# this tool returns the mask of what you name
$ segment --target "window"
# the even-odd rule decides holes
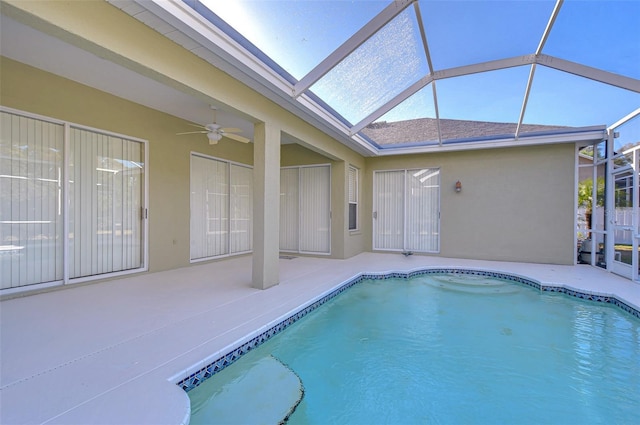
[[[145,209],[145,142],[122,136],[30,115],[4,108],[0,113],[1,142],[0,147],[0,243],[2,250],[0,257],[0,274],[1,290],[45,283],[66,283],[74,279],[86,279],[94,276],[145,268],[145,222],[143,216]]]
[[[349,213],[348,230],[358,230],[358,186],[359,182],[358,169],[352,166],[349,166],[348,173],[348,192],[349,200],[348,198]]]
[[[191,155],[191,218],[190,222],[191,260],[201,260],[233,254],[249,252],[252,250],[252,203],[253,199],[252,182],[252,169],[247,166],[233,163],[196,154]]]

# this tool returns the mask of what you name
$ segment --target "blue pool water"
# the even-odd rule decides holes
[[[192,404],[192,423],[230,422],[207,410],[214,400],[242,379],[253,364],[267,358],[277,360],[296,375],[304,388],[304,395],[289,419],[288,424],[405,424],[418,423],[461,424],[640,424],[640,320],[613,306],[540,291],[520,284],[481,276],[442,275],[421,275],[408,279],[364,280],[322,306],[189,392]],[[289,388],[259,390],[275,397]],[[238,405],[252,406],[244,394]]]

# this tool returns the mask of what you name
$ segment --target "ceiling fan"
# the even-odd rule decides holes
[[[177,133],[177,135],[198,134],[206,134],[210,145],[215,145],[223,136],[233,140],[244,143],[248,143],[252,140],[243,136],[236,134],[243,130],[239,128],[231,128],[223,127],[216,122],[216,108],[212,106],[213,114],[213,123],[205,125],[204,126],[191,124],[191,125],[199,128],[202,130],[187,132]]]

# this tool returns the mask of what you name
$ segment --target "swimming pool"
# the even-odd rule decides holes
[[[640,421],[636,406],[640,404],[640,320],[608,304],[586,301],[535,288],[535,283],[511,276],[487,277],[485,273],[450,271],[417,275],[409,279],[402,275],[391,275],[389,279],[368,279],[355,281],[352,288],[276,336],[264,335],[265,344],[245,347],[250,353],[228,367],[235,360],[233,352],[213,363],[208,373],[201,371],[197,380],[224,368],[219,374],[188,393],[192,401],[192,423],[209,422],[206,406],[212,395],[225,393],[258,365],[266,367],[263,359],[275,359],[297,376],[304,387],[304,397],[289,419],[289,423],[588,423],[628,423]],[[286,320],[281,328],[290,326]]]

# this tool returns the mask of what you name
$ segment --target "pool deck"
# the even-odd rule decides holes
[[[222,354],[246,336],[286,315],[305,303],[362,272],[406,271],[432,267],[454,267],[505,272],[534,279],[545,285],[562,285],[584,292],[614,295],[636,309],[640,309],[640,284],[586,265],[567,266],[469,260],[415,255],[407,257],[397,254],[364,253],[347,260],[301,257],[280,260],[280,284],[267,290],[258,290],[251,287],[251,256],[245,256],[164,272],[139,274],[119,279],[6,300],[0,303],[0,424],[42,423],[65,424],[180,424],[189,420],[189,398],[175,383],[206,358],[218,353]]]

